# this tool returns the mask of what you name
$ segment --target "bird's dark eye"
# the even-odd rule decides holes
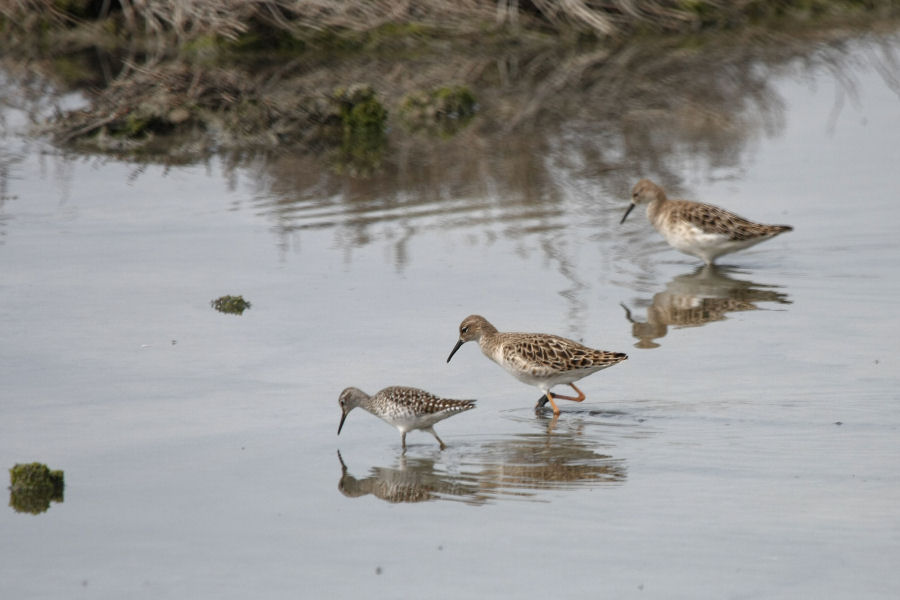
[[[468,329],[468,327],[467,326],[460,328],[460,332],[463,334],[467,333]]]

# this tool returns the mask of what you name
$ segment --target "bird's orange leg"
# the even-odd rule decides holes
[[[582,391],[573,384],[571,382],[569,385],[578,393],[578,397],[564,396],[566,395],[557,394],[553,397],[568,400],[578,402],[582,402],[586,397]]]
[[[547,390],[546,395],[546,396],[550,403],[552,407],[554,415],[558,415],[560,414],[560,410],[559,409],[554,401],[554,396],[548,391]]]

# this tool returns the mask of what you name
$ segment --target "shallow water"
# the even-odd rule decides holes
[[[900,377],[896,307],[900,286],[896,165],[900,164],[900,96],[896,68],[900,43],[860,38],[838,65],[797,58],[770,75],[765,92],[735,113],[741,127],[724,143],[719,132],[655,130],[653,160],[635,161],[635,139],[611,140],[576,118],[531,143],[481,155],[461,139],[426,157],[411,156],[372,179],[344,179],[309,157],[280,156],[174,168],[64,155],[39,141],[18,136],[26,118],[15,106],[4,109],[6,147],[0,154],[0,465],[39,461],[65,471],[65,499],[39,516],[0,510],[0,597],[9,598],[481,597],[894,598],[900,595]],[[562,403],[558,420],[531,410],[540,393],[513,380],[468,343],[446,364],[463,316],[482,313],[502,330],[546,330],[629,355],[628,361],[583,380],[584,404]],[[620,227],[630,185],[640,176],[657,178],[676,194],[712,202],[759,221],[792,224],[795,231],[725,259],[714,270],[670,249],[637,211]],[[479,399],[478,408],[437,424],[446,452],[426,433],[410,432],[404,457],[397,432],[361,410],[351,413],[339,438],[337,395],[350,384],[370,392],[396,384],[417,386],[447,397]],[[216,313],[208,302],[224,294],[242,294],[253,306],[240,317]],[[621,157],[615,170],[594,169],[592,157]]]

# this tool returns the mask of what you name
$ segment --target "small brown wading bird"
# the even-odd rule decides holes
[[[636,205],[647,204],[647,218],[672,247],[684,253],[698,257],[711,265],[718,256],[744,249],[794,228],[786,225],[768,225],[752,222],[716,206],[684,200],[669,200],[662,188],[650,180],[642,179],[632,188],[631,203],[620,222],[622,224]]]
[[[522,382],[535,386],[542,390],[557,416],[560,412],[553,399],[563,399],[580,402],[586,397],[573,383],[586,376],[627,359],[627,354],[592,349],[572,340],[550,334],[530,333],[501,333],[482,316],[472,315],[465,318],[459,326],[459,340],[447,359],[447,363],[465,342],[476,340],[485,355]],[[551,394],[550,388],[558,384],[568,384],[578,393],[577,397]],[[543,396],[536,407],[541,407],[544,402]]]
[[[423,390],[410,387],[394,386],[385,388],[371,396],[354,387],[345,388],[339,398],[342,415],[337,433],[340,433],[349,412],[355,408],[360,407],[395,427],[402,433],[402,449],[406,452],[406,433],[412,430],[419,429],[431,433],[439,443],[442,451],[447,447],[433,429],[433,425],[446,418],[475,407],[475,400],[457,400],[440,398]]]

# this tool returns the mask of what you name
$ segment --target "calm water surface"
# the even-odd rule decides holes
[[[678,118],[679,127],[645,124],[616,139],[580,117],[538,134],[542,143],[503,143],[479,153],[464,135],[420,159],[410,155],[371,179],[345,179],[311,158],[280,156],[171,168],[68,155],[20,134],[27,119],[16,105],[4,107],[4,146],[0,154],[0,467],[37,460],[65,471],[65,499],[39,516],[0,510],[0,598],[637,597],[670,598],[900,598],[900,339],[899,144],[900,127],[899,42],[865,38],[847,46],[839,60],[816,60],[817,51],[771,70],[720,127],[702,115]],[[468,344],[447,364],[461,318],[481,313],[501,329],[554,332],[629,355],[629,361],[582,381],[587,402],[562,404],[558,421],[531,410],[540,393],[513,380]],[[793,224],[795,231],[705,268],[668,247],[639,213],[619,227],[630,187],[641,175],[656,178],[674,194],[717,203],[758,221]],[[479,398],[479,407],[436,426],[449,448],[442,453],[428,434],[413,431],[404,457],[397,432],[361,410],[351,414],[339,438],[337,394],[350,384],[371,392],[395,384],[418,386],[448,397]],[[243,294],[253,306],[240,317],[216,313],[208,303],[222,294]]]

